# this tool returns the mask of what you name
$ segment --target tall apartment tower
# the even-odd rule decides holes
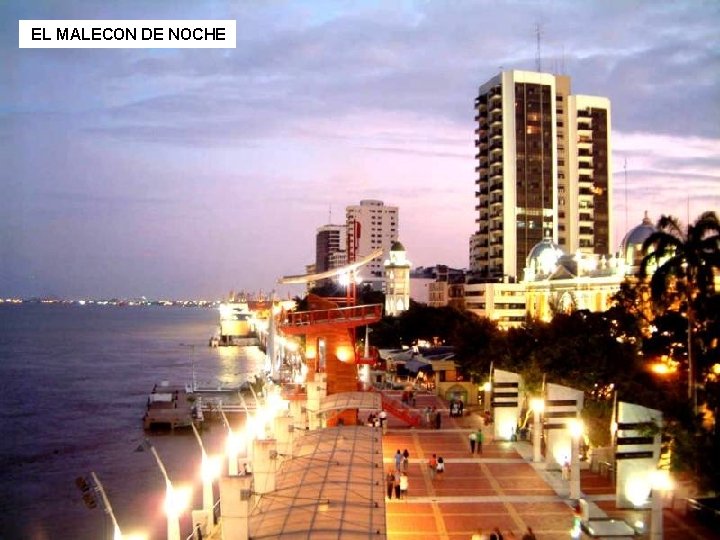
[[[521,277],[527,256],[534,245],[549,237],[567,252],[609,253],[612,233],[610,143],[610,104],[607,98],[571,95],[570,77],[543,73],[512,70],[503,72],[481,85],[475,103],[476,117],[476,231],[470,238],[470,270],[481,278],[490,281]]]
[[[346,258],[347,234],[345,225],[336,225],[328,224],[317,229],[316,242],[315,272],[319,273],[346,265]]]
[[[385,206],[381,200],[362,200],[359,205],[347,206],[346,211],[347,243],[348,262],[353,262],[369,254],[378,249],[382,249],[388,254],[393,243],[398,240],[399,222],[399,215],[398,208],[394,206]],[[364,281],[371,282],[376,289],[382,288],[384,272],[383,257],[379,256],[366,265],[361,271]]]

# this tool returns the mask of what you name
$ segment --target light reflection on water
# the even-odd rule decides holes
[[[172,384],[191,383],[193,366],[197,382],[211,386],[240,384],[262,364],[262,353],[256,348],[209,348],[206,343],[217,323],[217,311],[208,309],[25,305],[0,307],[0,406],[3,413],[3,439],[0,450],[0,539],[48,539],[97,540],[103,538],[105,523],[102,511],[85,509],[73,479],[94,470],[106,489],[123,532],[144,531],[150,539],[165,539],[165,519],[162,507],[164,480],[150,452],[134,452],[145,436],[141,421],[147,396],[154,384],[167,379]],[[200,450],[191,432],[150,436],[173,482],[192,484],[195,509],[200,507],[202,496],[199,480]],[[222,453],[226,431],[219,423],[204,428],[202,436],[209,454]],[[191,525],[188,518],[183,521],[183,536],[189,534]]]

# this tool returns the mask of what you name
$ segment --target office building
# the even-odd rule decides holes
[[[346,225],[338,225],[328,224],[317,229],[316,242],[315,272],[320,273],[340,267],[346,264],[347,257],[346,252],[347,240]]]
[[[505,71],[483,84],[475,101],[476,117],[476,231],[470,238],[470,271],[481,281],[516,281],[521,279],[527,256],[536,244],[547,237],[567,251],[593,254],[609,253],[612,234],[610,140],[610,103],[605,97],[571,95],[570,77],[526,71]]]
[[[398,240],[399,222],[398,208],[394,206],[385,206],[383,202],[378,200],[362,200],[359,205],[347,206],[346,211],[347,243],[348,264],[368,255],[378,249],[382,249],[386,254],[390,252],[392,244]],[[384,273],[383,256],[378,256],[361,269],[361,277],[364,282],[372,284],[378,290],[382,289]]]

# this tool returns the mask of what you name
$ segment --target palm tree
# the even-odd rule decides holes
[[[696,411],[697,406],[696,387],[695,382],[697,378],[692,355],[692,336],[697,312],[709,298],[715,295],[715,275],[720,269],[720,222],[715,212],[710,211],[702,213],[693,225],[688,224],[687,231],[683,230],[677,218],[670,216],[662,216],[657,224],[657,231],[650,235],[643,244],[644,257],[640,269],[640,277],[645,279],[650,275],[651,294],[654,302],[664,310],[668,308],[685,308],[688,322],[688,395]]]

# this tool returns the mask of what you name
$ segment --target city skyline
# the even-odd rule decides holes
[[[571,75],[574,93],[607,96],[612,104],[615,249],[626,230],[640,223],[646,209],[654,222],[663,212],[693,221],[701,211],[720,209],[720,70],[719,5],[707,2],[657,3],[446,3],[268,3],[178,2],[171,4],[76,2],[30,4],[10,1],[0,6],[0,53],[4,64],[0,85],[0,296],[125,297],[218,297],[233,289],[270,291],[282,275],[301,273],[314,256],[316,229],[327,222],[329,207],[339,223],[346,207],[364,199],[379,199],[403,213],[399,236],[414,264],[468,267],[467,237],[474,232],[475,177],[474,102],[480,85],[503,69],[535,70],[539,59],[543,71]],[[237,19],[236,50],[20,50],[16,48],[18,19],[59,19]]]

